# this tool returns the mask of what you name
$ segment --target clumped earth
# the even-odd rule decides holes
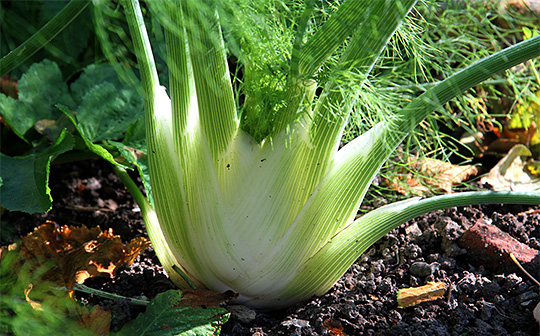
[[[269,313],[256,311],[240,306],[226,305],[232,314],[230,320],[222,327],[222,335],[473,335],[490,335],[539,336],[539,326],[533,317],[533,310],[539,300],[538,287],[516,267],[508,269],[504,272],[491,270],[471,261],[467,251],[455,244],[465,231],[480,219],[489,221],[521,242],[540,251],[540,206],[493,205],[452,208],[428,214],[411,221],[392,231],[363,254],[350,269],[326,295],[303,302],[285,310]],[[52,166],[50,182],[54,203],[51,212],[41,215],[29,215],[18,213],[5,213],[2,219],[2,246],[30,232],[46,220],[51,220],[61,225],[85,225],[91,227],[98,225],[103,229],[111,228],[126,241],[139,236],[146,236],[143,222],[135,204],[126,190],[107,164],[96,159],[79,163]],[[128,297],[150,299],[159,293],[173,288],[151,248],[141,254],[130,267],[117,272],[114,278],[90,278],[85,281],[87,286]],[[397,307],[396,291],[402,288],[424,285],[429,281],[442,281],[448,286],[443,298],[402,309]],[[145,308],[120,300],[115,300],[79,293],[76,298],[84,303],[98,304],[113,312],[112,330],[118,330],[125,323],[135,318]]]

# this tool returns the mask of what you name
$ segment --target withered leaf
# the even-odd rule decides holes
[[[194,289],[182,290],[182,300],[176,306],[188,306],[196,308],[218,307],[220,304],[230,300],[235,299],[238,295],[231,291],[227,291],[221,294],[210,290],[197,288],[198,289]]]
[[[347,334],[343,332],[343,327],[341,322],[337,320],[328,318],[323,321],[323,326],[327,328],[332,336],[347,336]]]
[[[86,278],[101,275],[111,276],[119,267],[130,265],[139,253],[145,249],[150,243],[144,238],[135,238],[125,246],[118,235],[113,235],[112,229],[101,231],[98,227],[89,229],[85,226],[77,227],[69,226],[58,227],[55,223],[48,221],[27,236],[22,238],[20,246],[20,253],[22,260],[36,263],[37,268],[46,259],[53,258],[56,262],[56,266],[44,275],[45,280],[54,282],[60,285],[70,288],[76,283],[82,283]]]
[[[96,305],[91,307],[81,306],[77,306],[77,312],[79,323],[87,329],[93,331],[97,335],[108,335],[112,318],[110,311],[102,309],[100,306]]]
[[[423,158],[423,159],[410,160],[407,167],[408,171],[400,170],[400,175],[392,180],[384,180],[388,186],[402,194],[407,195],[411,194],[421,196],[427,193],[431,190],[442,191],[446,193],[451,193],[453,186],[465,181],[474,176],[478,173],[477,167],[470,165],[456,165],[436,159]]]
[[[24,294],[27,302],[35,309],[41,309],[44,302],[55,302],[54,300],[69,300],[76,308],[65,309],[66,317],[76,311],[80,324],[100,335],[107,335],[110,327],[111,313],[96,306],[90,309],[76,305],[72,299],[73,291],[63,297],[51,292],[55,286],[71,288],[77,283],[82,283],[86,278],[103,275],[112,276],[119,267],[130,265],[141,251],[145,249],[150,243],[146,238],[137,238],[124,245],[119,236],[113,234],[111,229],[104,231],[98,228],[94,228],[67,226],[58,226],[55,222],[48,221],[23,238],[20,243],[11,245],[7,248],[0,249],[0,257],[2,261],[15,259],[13,273],[17,282],[25,289]]]
[[[489,173],[481,178],[481,182],[490,184],[494,190],[501,191],[507,190],[518,191],[535,191],[540,190],[540,179],[536,174],[535,176],[534,160],[527,161],[522,159],[522,157],[532,156],[530,150],[524,145],[518,144],[511,149],[490,171]]]

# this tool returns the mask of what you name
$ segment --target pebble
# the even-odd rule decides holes
[[[539,295],[534,291],[528,291],[524,293],[519,295],[520,301],[524,302],[525,301],[529,301],[538,297]]]
[[[438,266],[439,265],[435,263],[429,264],[425,262],[415,262],[409,267],[409,272],[415,276],[424,277],[431,275]]]
[[[248,324],[255,320],[256,316],[257,315],[255,311],[245,306],[241,305],[227,305],[226,308],[231,314],[231,318],[236,320],[240,322]]]

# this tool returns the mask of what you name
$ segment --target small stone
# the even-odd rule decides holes
[[[422,235],[422,232],[416,222],[415,222],[411,225],[406,227],[405,229],[406,235],[413,239]]]
[[[534,291],[529,291],[519,295],[520,301],[524,302],[525,301],[529,301],[538,297],[539,295]]]
[[[483,295],[487,298],[491,298],[496,296],[496,295],[500,293],[501,289],[500,285],[494,282],[492,282],[488,280],[485,284],[483,284],[481,291]]]
[[[241,305],[227,305],[226,308],[231,314],[231,318],[240,322],[248,324],[255,320],[257,313],[253,310],[245,306]]]
[[[540,324],[540,303],[538,303],[535,308],[533,312],[533,315],[536,321]]]
[[[484,303],[481,308],[480,311],[480,318],[485,321],[487,321],[491,318],[493,310],[494,310],[494,306],[490,304]]]
[[[293,319],[289,320],[281,322],[281,325],[286,326],[292,326],[298,328],[303,328],[310,327],[310,325],[309,321],[298,319]]]
[[[499,304],[500,304],[506,300],[504,296],[504,295],[499,294],[494,297],[494,303]]]
[[[436,263],[430,264],[429,264],[425,262],[415,262],[410,266],[409,271],[410,273],[416,276],[423,277],[425,277],[431,275],[436,267]]]

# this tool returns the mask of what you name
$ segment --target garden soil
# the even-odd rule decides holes
[[[315,297],[287,309],[274,312],[261,312],[237,305],[226,305],[232,316],[222,329],[222,335],[473,335],[488,335],[539,336],[539,326],[533,316],[533,309],[540,300],[538,288],[517,266],[508,265],[503,269],[491,268],[473,260],[472,252],[458,245],[459,240],[468,229],[481,219],[492,224],[533,249],[540,250],[540,207],[501,205],[451,208],[421,216],[392,231],[365,252],[329,292],[321,297]],[[32,215],[5,212],[2,219],[2,246],[28,233],[48,219],[60,225],[83,225],[111,229],[126,242],[133,238],[146,235],[140,212],[127,191],[106,163],[97,159],[73,164],[64,164],[51,167],[50,184],[54,201],[52,210],[48,214]],[[130,267],[121,270],[112,278],[101,277],[87,279],[85,285],[101,290],[133,298],[151,299],[159,293],[175,287],[167,278],[151,247],[140,255]],[[143,306],[132,305],[126,301],[106,299],[93,295],[78,293],[76,298],[84,304],[98,304],[112,312],[112,330],[117,330],[144,310]],[[430,282],[444,282],[446,286],[444,297],[405,308],[398,308],[396,294],[399,289],[424,285]]]

